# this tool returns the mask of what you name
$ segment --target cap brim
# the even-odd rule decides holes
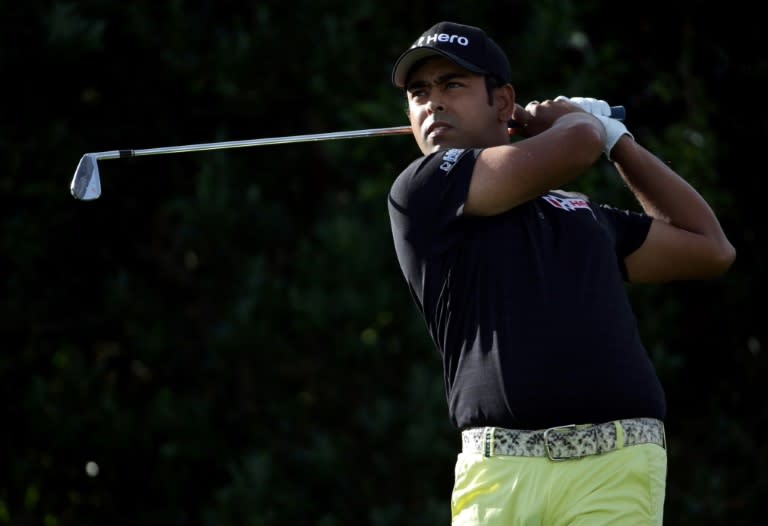
[[[416,47],[408,50],[399,57],[393,69],[392,76],[392,83],[399,88],[404,88],[408,73],[415,64],[423,59],[433,56],[442,56],[448,58],[467,70],[478,73],[484,74],[486,71],[451,54],[431,47]]]

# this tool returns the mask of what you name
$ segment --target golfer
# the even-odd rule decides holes
[[[709,205],[693,187],[635,140],[623,123],[610,117],[610,106],[601,100],[576,96],[517,105],[509,61],[498,45],[479,28],[442,21],[427,30],[396,60],[391,81],[405,93],[412,132],[422,155],[405,168],[394,181],[388,199],[394,246],[407,286],[443,359],[445,389],[451,423],[460,431],[463,447],[457,458],[451,504],[453,525],[584,525],[662,525],[667,471],[664,392],[640,336],[624,284],[709,279],[725,273],[736,254]],[[605,155],[639,203],[637,211],[623,210],[559,188],[571,183]],[[507,128],[511,118],[518,123],[523,138],[511,142]]]

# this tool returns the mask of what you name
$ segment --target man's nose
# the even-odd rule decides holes
[[[439,112],[445,111],[445,106],[443,102],[434,98],[430,98],[428,105],[428,110],[430,113]]]

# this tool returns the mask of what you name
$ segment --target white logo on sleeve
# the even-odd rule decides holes
[[[464,151],[464,149],[451,149],[446,151],[442,158],[442,162],[440,166],[441,170],[447,173],[450,171],[457,161],[459,157]]]

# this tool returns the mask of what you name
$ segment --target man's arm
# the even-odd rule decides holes
[[[562,102],[545,101],[530,104],[524,109],[518,106],[514,115],[515,120],[526,125],[526,139],[510,144],[486,148],[479,155],[475,165],[463,213],[470,215],[493,215],[501,213],[545,193],[553,188],[558,188],[586,171],[602,154],[606,130],[597,118],[572,105]]]
[[[642,245],[625,260],[630,282],[661,282],[679,280],[712,278],[722,274],[730,267],[735,258],[735,249],[726,237],[716,216],[704,198],[688,183],[660,159],[626,135],[619,140],[611,151],[611,157],[615,166],[646,213],[654,218],[648,236]]]

